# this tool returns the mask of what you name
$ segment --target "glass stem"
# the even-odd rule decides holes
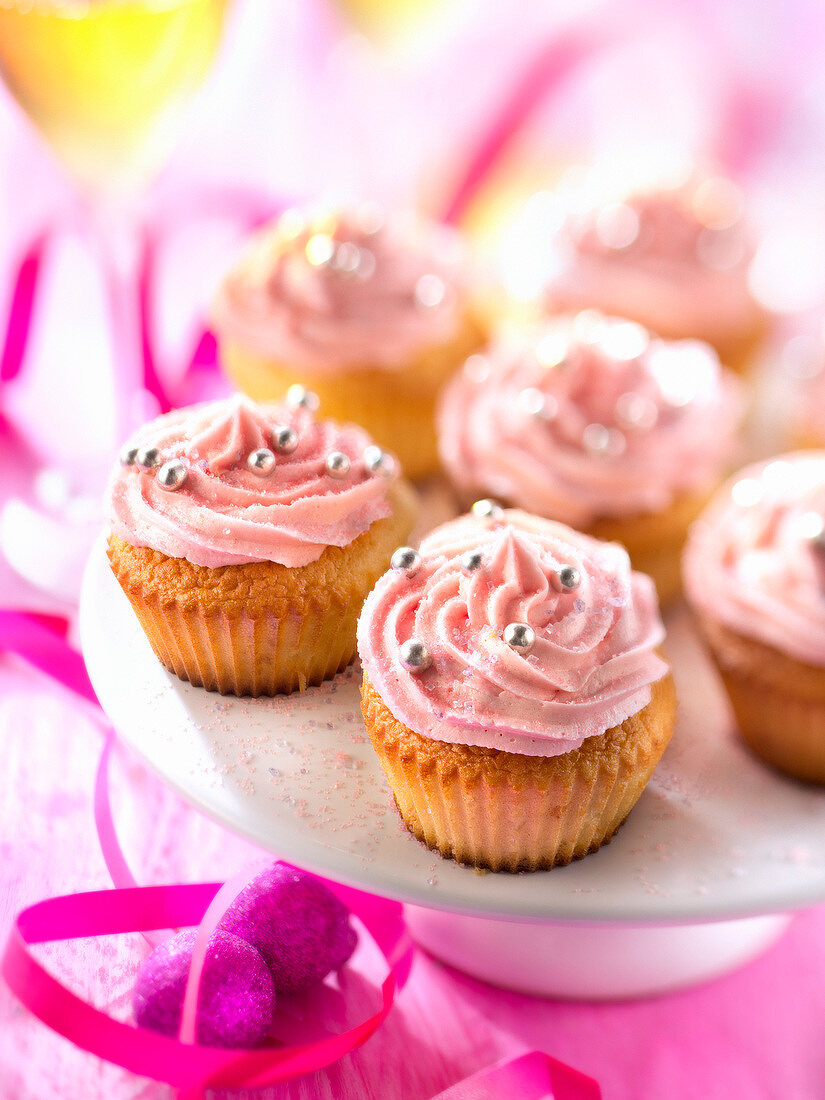
[[[108,320],[110,347],[112,403],[116,440],[123,441],[142,423],[158,412],[155,400],[146,388],[142,341],[141,308],[141,233],[139,221],[128,205],[103,198],[92,204],[93,241],[98,255]]]

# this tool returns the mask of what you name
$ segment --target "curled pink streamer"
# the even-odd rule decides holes
[[[176,392],[170,392],[161,377],[152,322],[152,300],[160,241],[173,225],[204,217],[222,218],[238,222],[246,231],[250,231],[283,210],[285,203],[242,188],[228,187],[182,193],[168,200],[161,213],[142,228],[136,287],[139,312],[143,386],[154,397],[163,412],[181,403]],[[10,305],[0,352],[0,383],[12,381],[22,370],[29,341],[41,270],[46,250],[61,228],[57,224],[47,226],[36,234],[24,248],[13,275]],[[217,368],[213,341],[206,340],[201,332],[183,375],[182,392],[192,371]],[[204,353],[210,349],[212,354],[208,361]]]
[[[367,1040],[387,1017],[396,991],[408,975],[411,947],[399,904],[326,882],[327,887],[340,897],[373,938],[390,968],[381,985],[382,1003],[377,1012],[346,1031],[310,1044],[252,1051],[219,1049],[190,1044],[118,1021],[90,1005],[59,982],[30,952],[34,944],[86,937],[198,924],[221,887],[218,883],[146,887],[81,893],[43,901],[20,912],[9,936],[0,965],[0,973],[19,1000],[42,1021],[76,1045],[137,1074],[165,1082],[194,1094],[207,1088],[243,1088],[275,1083],[324,1068]]]
[[[596,1081],[541,1051],[532,1051],[515,1057],[503,1060],[463,1080],[432,1098],[432,1100],[501,1100],[506,1097],[521,1100],[601,1100],[601,1091]]]
[[[134,876],[125,857],[117,835],[111,805],[109,777],[109,763],[116,740],[116,734],[113,728],[109,727],[100,756],[95,778],[94,797],[93,803],[95,824],[99,843],[104,862],[114,885],[119,888],[135,888],[139,885]],[[168,938],[168,933],[149,930],[141,933],[145,941],[154,948]]]
[[[184,993],[178,1037],[184,1043],[195,1043],[200,985],[210,939],[228,908],[235,899],[256,874],[258,870],[248,870],[235,875],[223,885],[210,904],[200,923],[193,948],[187,980]]]

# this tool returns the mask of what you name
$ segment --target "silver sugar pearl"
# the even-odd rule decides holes
[[[490,374],[490,364],[486,357],[478,353],[474,353],[467,358],[463,367],[463,371],[466,378],[470,381],[479,384],[485,382]]]
[[[609,428],[601,424],[593,423],[586,426],[582,434],[582,441],[584,448],[592,454],[607,458],[618,457],[624,452],[626,444],[625,438],[622,432],[614,428]]]
[[[310,390],[299,384],[293,384],[288,389],[286,395],[286,402],[291,409],[305,409],[311,412],[317,412],[320,405],[320,400],[317,394]]]
[[[295,451],[298,445],[298,436],[296,431],[290,427],[286,426],[279,426],[273,429],[272,436],[272,446],[277,453],[284,454],[289,454]]]
[[[432,659],[429,649],[422,641],[413,638],[402,643],[399,649],[400,662],[405,669],[415,674],[422,672],[431,666]]]
[[[375,475],[389,476],[394,472],[395,462],[391,455],[375,444],[371,444],[365,448],[362,457],[364,465],[368,472]]]
[[[391,558],[391,568],[395,571],[404,573],[406,576],[411,577],[417,573],[421,565],[421,555],[413,548],[409,546],[401,546],[393,554]]]
[[[559,585],[564,592],[570,592],[575,590],[581,585],[581,575],[579,570],[572,566],[568,565],[558,570],[557,576]]]
[[[429,309],[437,307],[442,304],[446,296],[447,290],[445,283],[440,277],[434,274],[424,274],[418,280],[415,287],[414,296],[416,304],[423,309]]]
[[[482,551],[479,549],[473,549],[465,552],[461,557],[460,562],[462,572],[466,575],[471,575],[481,568],[484,560]]]
[[[338,243],[330,265],[336,270],[346,275],[354,274],[358,271],[361,261],[361,250],[355,243],[348,241]]]
[[[612,321],[607,324],[604,332],[598,342],[603,352],[610,357],[627,362],[639,358],[648,348],[650,344],[650,337],[648,332],[642,325],[628,321]]]
[[[247,459],[247,465],[250,471],[258,476],[263,477],[268,476],[275,469],[276,463],[276,457],[273,451],[267,448],[260,448],[250,453]]]
[[[650,429],[656,425],[658,418],[658,409],[655,402],[645,395],[634,392],[626,392],[618,397],[615,407],[615,414],[618,422],[623,428],[638,429]]]
[[[351,462],[347,455],[339,451],[332,451],[327,457],[325,461],[325,469],[328,476],[337,479],[345,479],[349,473],[351,466]]]
[[[375,274],[377,267],[377,263],[375,255],[372,250],[365,248],[359,248],[359,256],[358,265],[352,274],[361,282],[365,282],[371,279]]]
[[[570,351],[570,340],[567,331],[557,325],[551,327],[541,338],[535,348],[536,359],[540,366],[547,370],[562,367],[566,364],[568,355]]]
[[[162,464],[162,459],[159,448],[150,446],[137,449],[135,456],[135,463],[141,468],[146,470],[154,468]]]
[[[603,246],[611,250],[620,251],[632,245],[638,238],[640,230],[640,220],[636,211],[631,207],[622,203],[606,206],[597,217],[596,226],[596,235]]]
[[[312,266],[321,267],[330,263],[333,259],[336,249],[336,244],[332,237],[323,233],[317,233],[308,238],[305,247],[305,254],[308,261]]]
[[[475,502],[472,507],[472,512],[474,516],[480,519],[487,519],[495,521],[502,519],[503,515],[503,510],[501,506],[494,501],[489,499],[482,499]]]
[[[158,471],[156,478],[158,485],[163,489],[167,491],[178,491],[185,483],[188,476],[188,472],[186,467],[183,462],[178,459],[173,459],[163,464]]]
[[[736,482],[731,489],[731,497],[736,505],[743,508],[749,508],[754,506],[761,501],[763,493],[763,489],[758,479],[754,478],[743,478]]]
[[[536,639],[534,630],[529,624],[515,622],[507,625],[503,632],[503,640],[508,646],[522,654],[528,653],[534,645]]]
[[[798,523],[798,529],[800,537],[808,541],[819,550],[825,548],[825,520],[818,512],[808,511],[799,516]]]
[[[126,446],[120,451],[119,458],[120,464],[125,467],[134,465],[135,464],[138,451],[138,447],[130,447]]]
[[[558,403],[554,395],[547,395],[537,388],[533,387],[528,387],[519,392],[519,402],[527,414],[534,418],[550,422],[558,415]]]
[[[369,200],[360,204],[356,212],[356,216],[359,227],[367,236],[374,236],[382,230],[385,224],[385,216],[382,206]]]

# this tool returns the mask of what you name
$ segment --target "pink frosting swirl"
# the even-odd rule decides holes
[[[446,469],[459,486],[471,492],[483,490],[528,510],[578,526],[587,526],[599,517],[635,515],[663,510],[680,494],[712,485],[732,454],[741,410],[740,383],[721,369],[714,350],[698,341],[652,341],[641,326],[589,312],[553,320],[516,341],[501,338],[485,358],[473,356],[444,392],[438,418],[440,452]]]
[[[274,226],[257,233],[244,257],[225,279],[213,306],[213,320],[220,335],[261,354],[320,374],[331,374],[341,368],[402,368],[412,354],[453,339],[461,323],[465,285],[462,244],[456,232],[406,215],[387,220],[371,206],[350,212],[311,216],[289,211]]]
[[[125,542],[210,567],[269,560],[294,568],[318,559],[327,545],[347,546],[377,520],[389,515],[388,486],[397,469],[388,456],[381,472],[369,472],[363,455],[372,440],[359,428],[316,419],[309,410],[281,405],[257,405],[238,394],[230,399],[175,410],[142,427],[123,450],[157,447],[162,462],[179,459],[186,472],[184,484],[174,492],[161,487],[157,467],[145,470],[132,461],[115,469],[109,488],[111,531]],[[273,449],[273,431],[277,426],[294,429],[298,442],[291,454],[276,453],[274,470],[261,477],[247,466],[248,455],[261,448]],[[328,455],[336,450],[347,456],[351,465],[345,477],[331,477],[324,466]]]
[[[729,336],[747,331],[758,323],[763,311],[751,294],[748,279],[755,248],[742,216],[742,195],[729,180],[710,178],[681,188],[632,195],[615,204],[569,214],[554,244],[556,271],[547,288],[547,303],[555,311],[595,306],[604,312],[636,319],[664,337],[692,336],[720,344]]]
[[[825,452],[798,452],[746,467],[720,491],[693,527],[684,555],[684,575],[686,595],[700,613],[744,636],[760,641],[804,662],[825,667]]]
[[[395,569],[382,576],[366,603],[358,625],[358,648],[366,674],[393,714],[415,732],[437,740],[495,748],[528,755],[550,756],[566,753],[642,709],[651,700],[650,684],[667,674],[667,665],[653,652],[664,636],[654,586],[648,577],[631,571],[626,551],[617,544],[602,543],[563,526],[514,510],[490,521],[467,515],[437,528],[421,545],[422,565],[412,576]],[[432,659],[428,669],[413,674],[402,664],[401,645],[411,638],[424,643]],[[524,655],[503,640],[505,628],[512,623],[526,624],[536,634],[532,648]],[[578,571],[580,583],[571,591],[563,590],[557,574],[567,565]],[[480,549],[482,565],[469,571],[462,555]]]

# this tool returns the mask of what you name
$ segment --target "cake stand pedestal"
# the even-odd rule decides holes
[[[496,986],[538,996],[591,1001],[619,1000],[662,994],[709,980],[743,965],[766,949],[782,934],[792,918],[785,914],[681,925],[599,925],[509,921],[451,913],[407,905],[405,912],[410,933],[419,945],[435,957],[461,971]]]

